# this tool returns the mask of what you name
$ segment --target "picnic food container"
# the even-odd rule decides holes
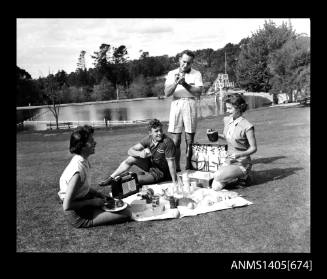
[[[177,205],[180,206],[185,206],[191,209],[195,208],[194,207],[195,201],[193,199],[184,197],[177,200]]]
[[[151,203],[152,201],[152,200],[154,193],[153,189],[151,188],[143,189],[142,187],[142,191],[137,195],[141,197],[141,199],[147,200],[146,201],[146,203]]]
[[[207,136],[210,142],[214,142],[218,141],[219,137],[218,135],[218,131],[216,130],[211,129],[207,129]]]
[[[208,172],[193,170],[188,170],[188,177],[190,182],[189,182],[191,187],[190,191],[194,191],[196,187],[205,188],[210,188],[213,178],[213,174],[212,172]]]
[[[153,197],[152,195],[152,207],[156,207],[159,206],[160,202],[160,197],[158,195],[154,195]]]

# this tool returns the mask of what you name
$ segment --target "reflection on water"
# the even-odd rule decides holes
[[[162,121],[169,121],[169,116],[170,106],[172,98],[161,99],[153,98],[147,98],[149,99],[132,100],[134,101],[127,100],[108,102],[85,104],[78,104],[64,105],[60,107],[59,117],[59,121],[102,121],[105,119],[113,121],[132,120],[142,120],[156,118]],[[215,102],[215,97],[211,95],[212,96],[201,96],[201,100],[198,100],[198,117],[202,118],[219,114],[219,106]],[[54,117],[47,107],[44,107],[23,112],[30,117],[33,115],[33,119],[29,120],[46,121],[55,121]],[[249,106],[249,109],[257,108],[267,103],[267,99],[260,96],[244,96]],[[16,112],[22,114],[21,110]]]

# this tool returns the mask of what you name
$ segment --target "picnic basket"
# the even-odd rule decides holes
[[[214,172],[218,170],[222,165],[225,161],[227,156],[227,144],[209,144],[193,143],[191,146],[192,151],[191,162],[193,169],[206,172]]]

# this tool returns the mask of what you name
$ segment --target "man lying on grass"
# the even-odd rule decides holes
[[[149,134],[138,143],[130,148],[128,151],[128,155],[127,159],[123,161],[115,171],[105,179],[98,184],[101,186],[112,185],[114,181],[114,178],[129,170],[131,166],[136,165],[144,171],[137,173],[138,180],[141,185],[152,184],[164,181],[173,181],[176,185],[177,181],[176,166],[175,159],[176,149],[173,140],[163,133],[162,124],[158,119],[154,119],[149,122],[148,127]]]
[[[129,206],[124,210],[117,212],[112,212],[104,211],[102,208],[110,197],[107,197],[89,186],[88,177],[90,166],[88,159],[89,156],[95,153],[95,149],[96,143],[93,137],[94,130],[93,127],[85,125],[85,126],[77,128],[72,134],[70,140],[70,153],[75,154],[68,165],[63,172],[60,178],[60,190],[58,194],[63,203],[63,208],[68,222],[75,227],[82,228],[118,223],[129,220],[131,216],[131,211]]]

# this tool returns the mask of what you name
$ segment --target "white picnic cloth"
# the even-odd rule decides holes
[[[211,189],[205,188],[197,188],[189,197],[195,200],[198,205],[194,209],[190,209],[185,206],[178,206],[179,215],[177,218],[181,218],[189,216],[194,216],[199,214],[232,208],[245,206],[254,204],[240,196],[235,192],[225,190],[219,191],[215,191]],[[166,219],[175,218],[175,212],[168,207],[164,212],[160,215],[145,217],[141,217],[137,218],[133,216],[132,218],[136,221],[145,221]],[[168,182],[169,183],[162,183],[158,184],[148,185],[148,187],[153,189],[155,195],[159,195],[163,193],[162,189],[166,189],[172,184]],[[135,194],[130,196],[123,199],[126,203],[131,204],[135,200],[140,199],[140,197]],[[169,204],[168,200],[166,204]],[[209,202],[212,205],[208,205]]]

